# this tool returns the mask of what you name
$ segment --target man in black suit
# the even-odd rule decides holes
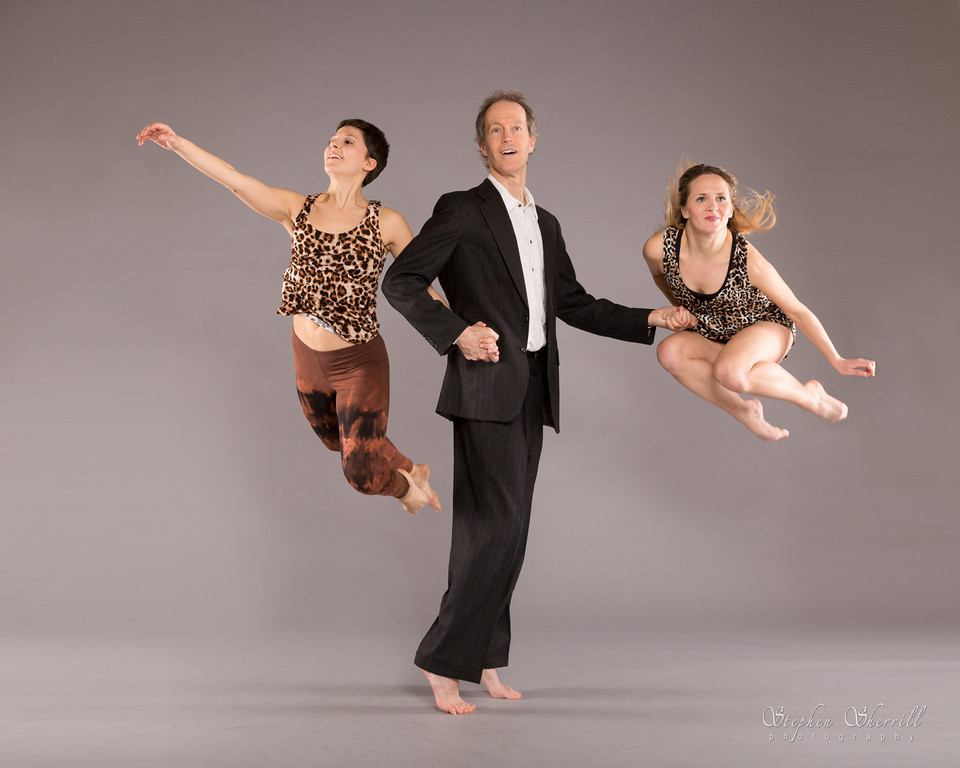
[[[633,342],[652,344],[655,325],[675,330],[692,326],[693,318],[679,308],[633,309],[591,296],[579,284],[555,217],[535,204],[525,183],[527,162],[537,140],[535,116],[521,93],[500,91],[485,99],[477,118],[477,142],[490,174],[478,188],[442,195],[428,221],[387,272],[382,286],[386,297],[448,362],[436,411],[454,422],[453,527],[448,582],[438,617],[420,644],[415,661],[430,681],[439,709],[458,715],[475,709],[459,696],[459,679],[483,683],[494,697],[516,699],[521,694],[500,681],[496,669],[507,665],[510,637],[509,604],[523,560],[544,424],[559,430],[559,376],[555,319],[592,333]],[[426,290],[438,276],[450,307],[433,300]]]

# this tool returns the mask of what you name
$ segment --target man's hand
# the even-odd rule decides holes
[[[697,325],[697,320],[695,316],[683,307],[677,306],[668,306],[650,312],[648,323],[653,326],[665,328],[671,331],[678,331],[692,328]]]
[[[474,325],[467,327],[455,342],[461,352],[467,360],[497,363],[499,359],[499,350],[496,342],[499,336],[494,330],[489,328],[482,322],[477,321]]]

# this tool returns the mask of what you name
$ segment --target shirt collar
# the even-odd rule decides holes
[[[516,208],[519,201],[508,191],[506,187],[491,174],[488,174],[488,178],[494,185],[500,194],[506,208],[509,211]],[[532,213],[535,220],[538,220],[535,201],[528,188],[524,187],[524,200],[523,207],[528,207]]]

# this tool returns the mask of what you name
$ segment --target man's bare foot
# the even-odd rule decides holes
[[[771,442],[785,438],[789,436],[788,430],[776,427],[768,423],[764,417],[762,403],[756,399],[743,400],[744,408],[743,417],[736,418],[755,434],[765,441]]]
[[[496,669],[483,669],[481,677],[481,683],[485,686],[492,697],[502,699],[516,700],[521,698],[522,694],[509,686],[503,684],[500,680]]]
[[[818,381],[810,380],[803,385],[812,399],[807,409],[813,413],[831,422],[837,422],[846,418],[848,414],[848,408],[843,402],[829,395]]]
[[[430,467],[426,464],[414,464],[410,474],[414,483],[432,500],[427,502],[430,506],[434,507],[437,511],[441,511],[441,507],[439,499],[437,495],[429,484]]]
[[[470,713],[475,710],[475,705],[468,704],[459,696],[459,681],[455,679],[444,677],[421,670],[431,685],[437,706],[440,710],[456,715]]]
[[[417,483],[415,479],[410,473],[403,469],[398,468],[398,470],[407,480],[409,484],[408,491],[399,500],[406,511],[412,514],[416,514],[424,505],[431,504],[432,500],[421,488]]]

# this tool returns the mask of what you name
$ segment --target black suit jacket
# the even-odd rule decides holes
[[[520,414],[530,372],[525,348],[528,328],[527,298],[516,236],[501,196],[489,178],[472,190],[444,194],[436,204],[433,215],[387,271],[382,285],[386,298],[427,340],[440,354],[447,354],[447,366],[437,408],[442,416],[506,422]],[[549,393],[543,422],[559,431],[559,368],[555,319],[592,333],[633,342],[652,343],[655,330],[647,325],[650,310],[630,308],[588,295],[577,279],[556,218],[538,205],[538,218],[543,242],[546,315],[546,366]],[[500,362],[492,363],[467,360],[454,345],[464,329],[480,320],[499,334]],[[430,298],[426,289],[438,277],[451,309]]]

